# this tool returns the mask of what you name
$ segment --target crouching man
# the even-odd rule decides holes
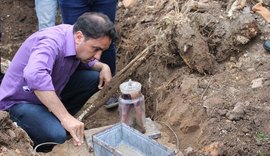
[[[115,37],[115,29],[113,24],[106,15],[99,13],[85,13],[79,17],[74,25],[70,25],[64,24],[44,29],[31,35],[21,46],[14,57],[5,75],[0,88],[0,110],[5,110],[9,112],[12,120],[25,130],[33,141],[35,146],[47,142],[65,143],[68,133],[73,137],[74,145],[82,145],[84,137],[84,124],[80,121],[73,117],[82,107],[90,97],[105,85],[108,85],[112,77],[110,69],[108,65],[98,61],[103,51],[109,48],[112,41]],[[50,151],[54,145],[45,145],[39,147],[36,151]]]

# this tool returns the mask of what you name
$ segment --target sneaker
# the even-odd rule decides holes
[[[269,52],[270,52],[270,40],[266,40],[263,45],[264,49]]]
[[[111,108],[118,106],[119,103],[117,98],[115,97],[110,97],[108,101],[106,102],[104,106],[106,106],[104,107],[108,109]]]

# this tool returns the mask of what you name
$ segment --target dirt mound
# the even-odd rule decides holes
[[[98,109],[110,95],[119,95],[118,84],[131,78],[142,83],[144,94],[146,98],[146,104],[147,116],[158,122],[167,124],[170,128],[161,128],[162,133],[171,134],[172,129],[179,140],[173,135],[162,136],[167,138],[171,144],[179,144],[179,149],[186,155],[266,155],[270,153],[268,137],[270,133],[269,120],[270,116],[269,95],[270,78],[269,69],[269,61],[270,55],[266,53],[262,47],[262,39],[269,37],[270,28],[263,18],[250,10],[256,3],[252,1],[214,1],[203,0],[199,1],[138,0],[127,9],[119,3],[116,24],[120,37],[117,41],[117,66],[118,72],[114,79],[110,88],[100,93],[103,98],[94,102],[95,106],[90,116],[83,119],[87,129],[112,124],[119,121],[117,108],[112,110]],[[2,0],[0,4],[10,9],[1,9],[0,13],[4,28],[3,42],[0,48],[7,58],[11,58],[16,48],[24,39],[36,29],[37,25],[32,1],[18,1]],[[17,7],[24,8],[22,15],[17,15],[21,10],[12,13],[12,9]],[[2,144],[11,149],[20,144],[10,144],[4,141]],[[26,18],[19,18],[25,14]],[[22,34],[18,38],[14,35]],[[14,28],[12,32],[9,28]],[[21,33],[16,32],[21,29]],[[1,131],[3,135],[7,134]]]
[[[29,137],[24,130],[23,130],[10,120],[8,112],[0,111],[0,125],[1,123],[0,132],[0,155],[34,155],[36,154],[32,153],[33,149],[31,145],[32,143],[31,139]]]
[[[161,0],[155,1],[138,1],[137,5],[126,9],[121,7],[118,12],[118,28],[121,34],[121,39],[118,44],[118,69],[121,69],[113,83],[116,88],[120,82],[129,78],[135,79],[143,84],[143,92],[146,97],[147,115],[154,120],[170,124],[180,139],[180,148],[185,154],[196,155],[210,153],[220,155],[247,155],[266,154],[270,153],[268,147],[269,122],[264,119],[269,118],[269,109],[263,110],[259,109],[269,107],[267,95],[268,89],[267,63],[265,62],[269,56],[264,52],[260,38],[264,38],[269,31],[269,25],[259,16],[250,11],[254,3],[249,1],[241,10],[233,10],[233,14],[229,18],[226,10],[230,10],[228,2],[218,1],[210,1],[205,3],[206,9],[202,10],[192,8],[188,11],[180,9],[189,4],[183,2]],[[177,143],[173,134],[170,139],[172,143]],[[111,88],[112,92],[107,93],[114,93],[115,89]],[[129,69],[122,68],[129,65]]]
[[[0,3],[0,11],[2,27],[2,36],[0,44],[0,50],[2,53],[2,57],[6,58],[10,60],[11,60],[17,50],[23,41],[30,35],[37,30],[37,19],[35,14],[34,5],[34,1],[28,0],[21,1],[19,0],[1,0]]]

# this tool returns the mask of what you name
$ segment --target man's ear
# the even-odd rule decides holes
[[[76,45],[82,42],[83,40],[84,42],[84,36],[81,31],[77,31],[76,33],[75,31],[75,41]]]

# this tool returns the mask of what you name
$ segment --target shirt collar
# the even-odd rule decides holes
[[[68,29],[66,35],[66,42],[65,53],[65,57],[70,56],[76,56],[75,41],[73,31],[73,27],[75,26],[70,26],[72,27],[66,28]]]

